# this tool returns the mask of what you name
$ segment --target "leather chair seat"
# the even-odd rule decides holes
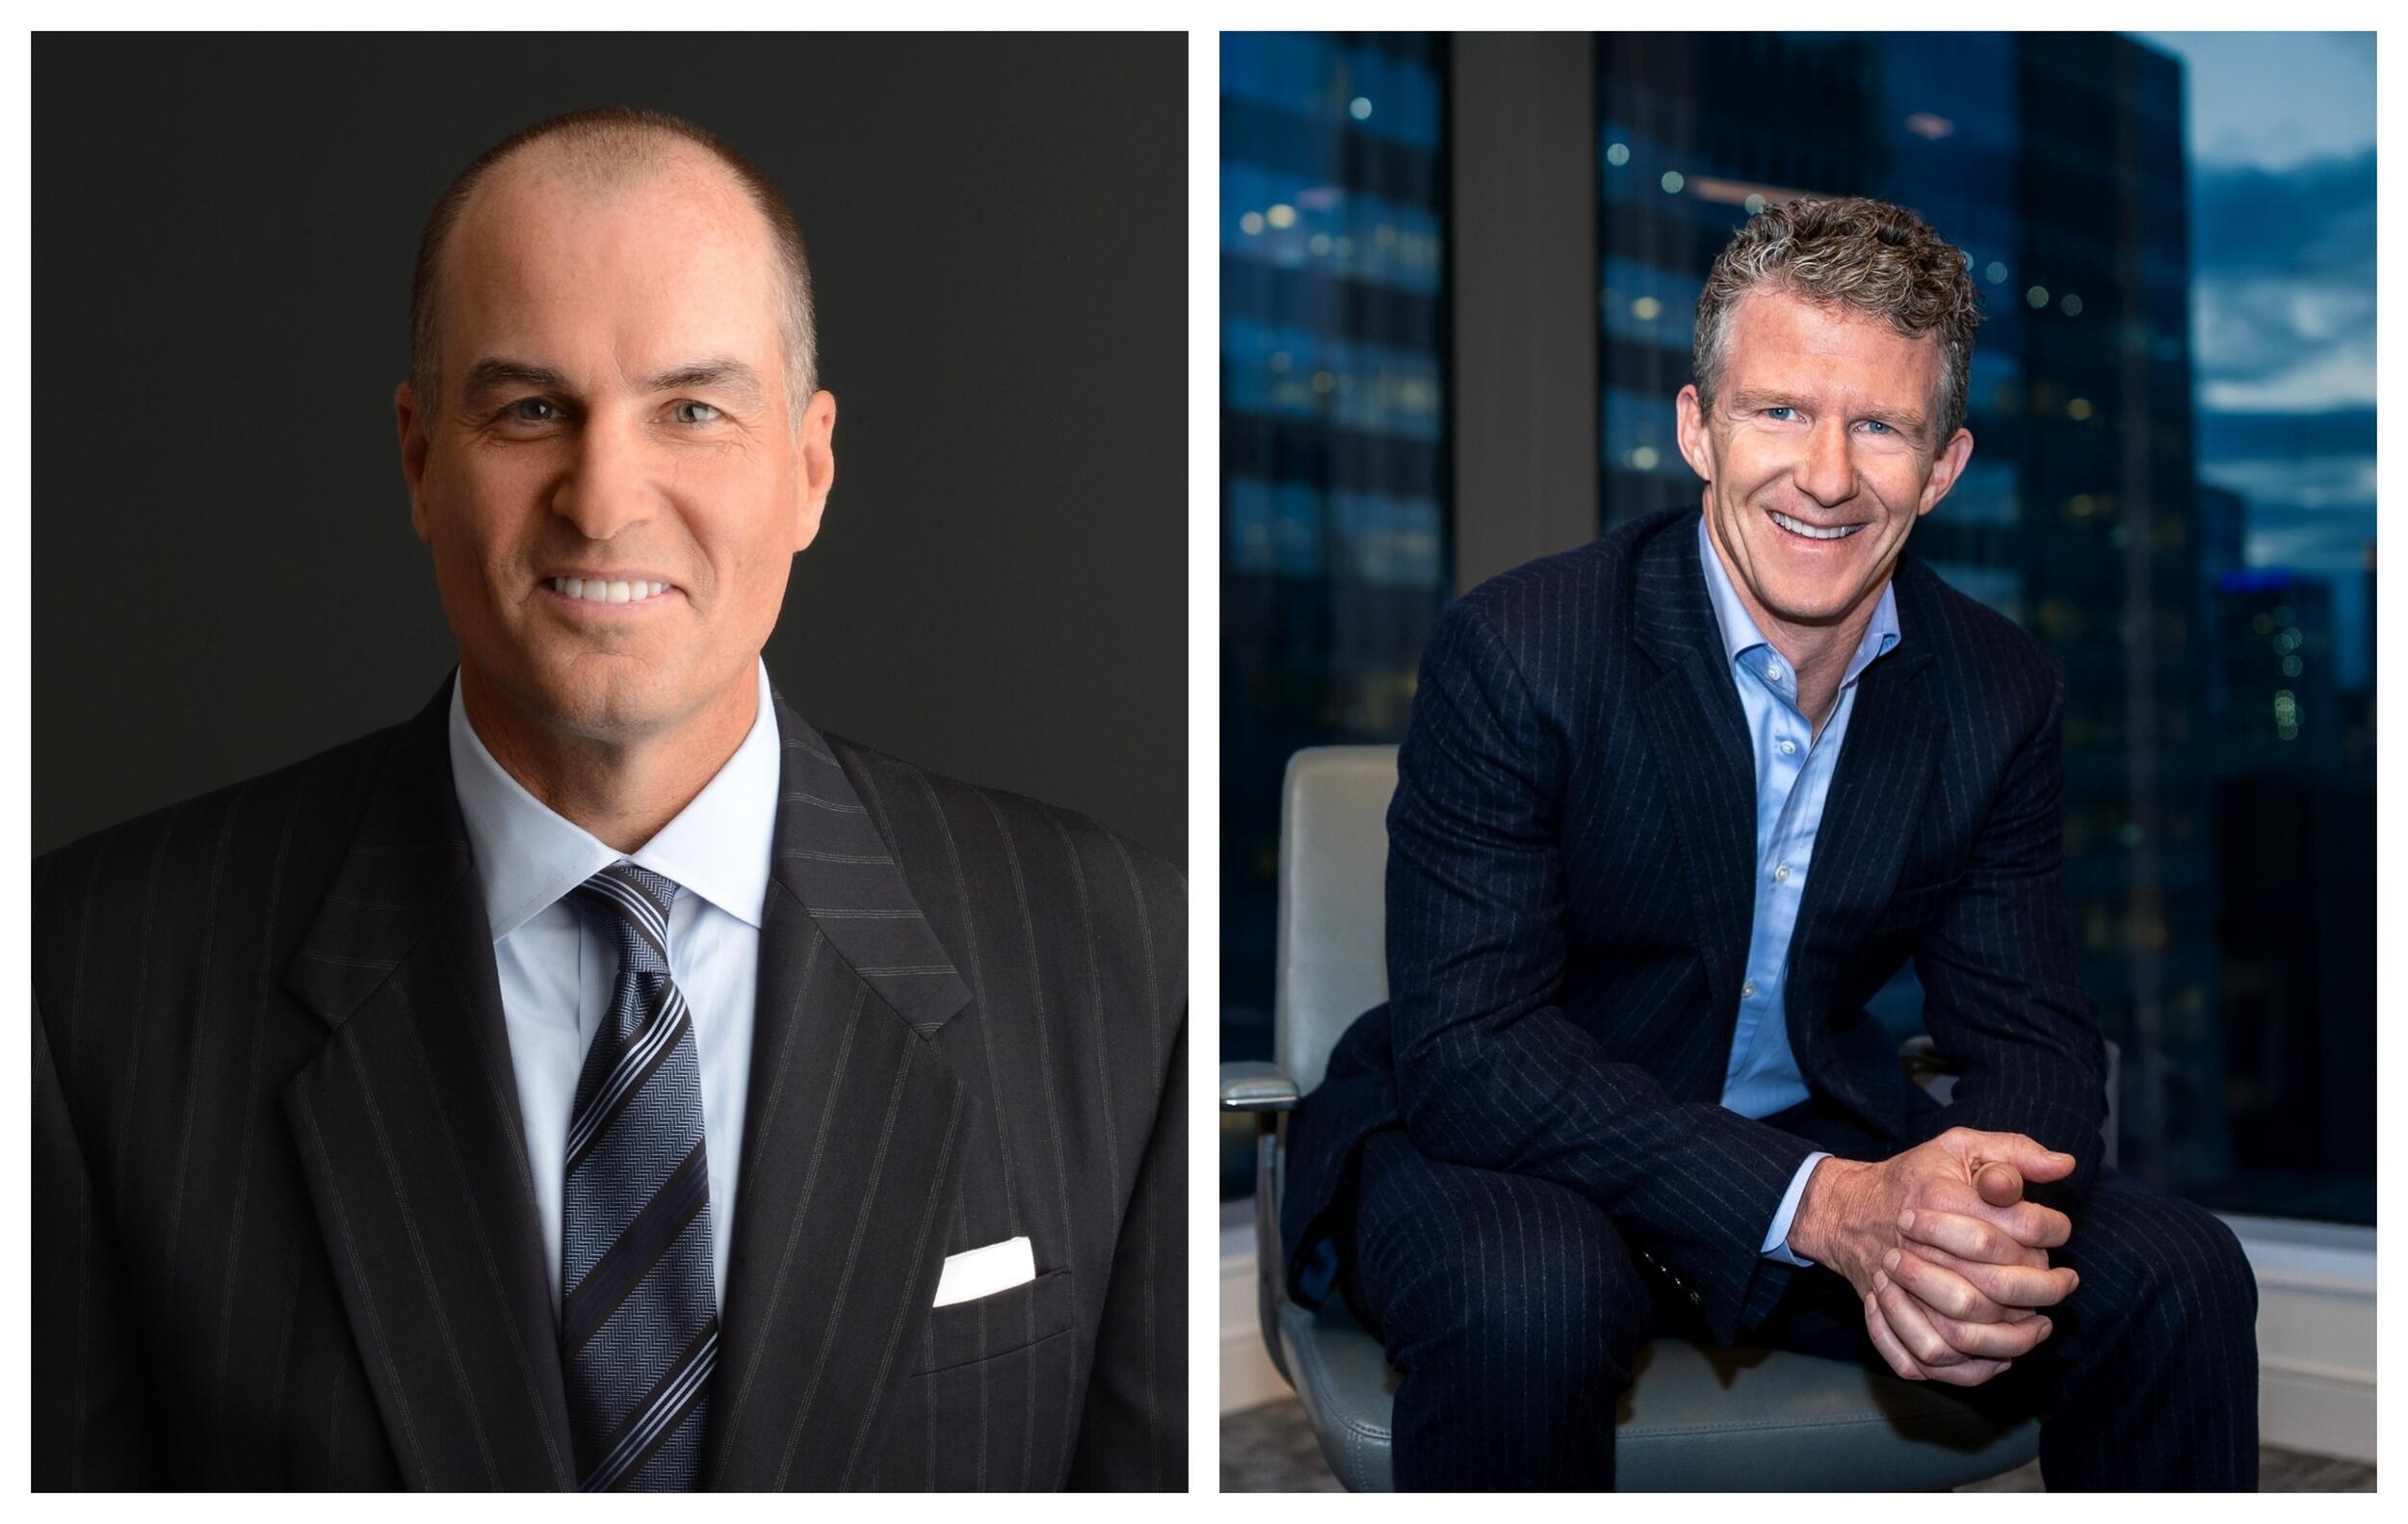
[[[1616,1423],[1617,1487],[1627,1491],[1901,1490],[1950,1488],[2021,1466],[2036,1453],[2038,1424],[2031,1418],[2002,1428],[1940,1386],[1902,1380],[1887,1373],[1808,1354],[1742,1348],[1725,1349],[1663,1338],[1641,1347],[1635,1384],[1624,1396]],[[1349,1491],[1392,1490],[1391,1407],[1396,1380],[1377,1339],[1359,1326],[1335,1292],[1316,1313],[1283,1301],[1278,1317],[1286,1363],[1333,1470]]]

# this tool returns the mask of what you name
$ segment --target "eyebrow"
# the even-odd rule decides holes
[[[742,361],[721,357],[680,364],[639,381],[639,390],[648,393],[676,390],[720,389],[733,393],[749,407],[760,407],[764,391],[759,374]],[[488,356],[470,366],[463,383],[463,397],[471,406],[500,391],[521,387],[568,391],[565,376],[554,368],[508,358]]]

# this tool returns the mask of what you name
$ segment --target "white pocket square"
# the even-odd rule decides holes
[[[981,1298],[1034,1280],[1035,1275],[1031,1240],[1024,1236],[950,1255],[944,1262],[932,1305],[938,1307]]]

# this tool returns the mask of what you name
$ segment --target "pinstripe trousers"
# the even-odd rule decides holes
[[[1635,1249],[1603,1210],[1576,1192],[1547,1181],[1428,1159],[1393,1127],[1365,1139],[1353,1209],[1341,1232],[1341,1283],[1350,1306],[1379,1332],[1400,1379],[1395,1398],[1395,1479],[1399,1490],[1610,1489],[1613,1484],[1613,1414],[1642,1343],[1655,1336],[1706,1337],[1693,1314],[1639,1266]],[[2040,1465],[2050,1489],[2255,1489],[2259,1450],[2255,1278],[2231,1230],[2205,1210],[2107,1169],[2071,1215],[2072,1240],[2051,1257],[2079,1271],[2080,1288],[2051,1314],[2055,1331],[2036,1351],[1966,1399],[2002,1416],[2042,1413]],[[1742,1330],[1741,1342],[1887,1366],[1867,1337],[1855,1294],[1836,1273],[1767,1263],[1762,1273],[1791,1277],[1769,1313]],[[1880,1159],[1898,1149],[1809,1103],[1766,1119],[1845,1158]]]

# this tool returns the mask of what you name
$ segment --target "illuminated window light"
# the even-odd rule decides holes
[[[1634,301],[1631,305],[1632,315],[1639,321],[1646,322],[1655,320],[1661,314],[1661,303],[1657,298],[1643,296]]]
[[[1686,183],[1685,177],[1677,171],[1667,171],[1661,178],[1660,183],[1666,194],[1678,194]]]
[[[1249,236],[1259,235],[1264,229],[1265,223],[1263,216],[1257,212],[1248,211],[1240,218],[1240,225],[1243,232]]]
[[[1357,96],[1350,101],[1348,109],[1351,116],[1356,121],[1366,120],[1373,113],[1373,104],[1367,97]]]
[[[1278,203],[1269,207],[1265,217],[1270,226],[1283,229],[1292,226],[1296,223],[1297,214],[1294,206],[1284,203]]]
[[[1631,156],[1629,147],[1624,144],[1617,142],[1609,145],[1606,150],[1606,159],[1610,166],[1618,168],[1627,164]]]

